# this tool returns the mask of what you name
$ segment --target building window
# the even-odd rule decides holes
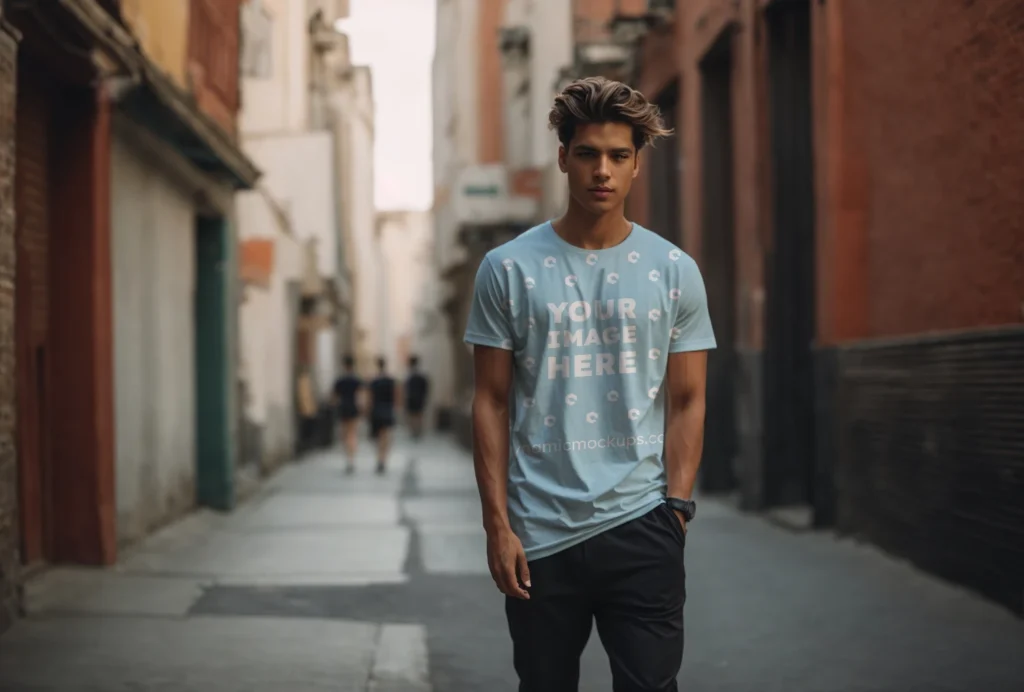
[[[272,52],[273,18],[261,0],[250,0],[243,5],[241,16],[241,35],[242,49],[240,58],[242,75],[247,78],[260,79],[271,79],[273,71]]]

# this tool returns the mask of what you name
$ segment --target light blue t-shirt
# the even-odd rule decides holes
[[[638,517],[664,501],[667,483],[663,463],[665,411],[662,389],[669,353],[710,349],[716,347],[702,277],[694,260],[667,240],[636,224],[627,238],[615,248],[584,250],[561,239],[548,221],[488,253],[478,270],[465,342],[514,351],[514,373],[509,460],[508,509],[512,528],[523,544],[529,561],[546,557]]]

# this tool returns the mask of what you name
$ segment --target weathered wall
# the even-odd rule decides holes
[[[19,551],[17,463],[15,444],[15,278],[15,227],[14,190],[16,82],[16,43],[10,34],[0,28],[0,633],[8,627],[17,614],[20,560]]]
[[[274,242],[274,272],[269,286],[264,290],[248,288],[240,312],[241,354],[248,390],[248,399],[245,409],[246,417],[261,429],[262,464],[271,468],[291,458],[295,450],[293,361],[296,336],[290,327],[292,319],[288,286],[301,276],[303,255],[302,248],[297,238],[282,235],[274,226],[265,202],[257,193],[241,193],[238,199],[238,213],[240,224],[247,234],[266,233]]]
[[[334,147],[331,133],[324,131],[252,138],[246,144],[247,151],[264,173],[263,191],[239,194],[237,203],[240,237],[272,239],[275,245],[273,270],[267,290],[248,289],[241,311],[241,348],[250,399],[245,415],[261,428],[264,463],[272,466],[291,456],[294,450],[294,398],[293,361],[295,336],[289,287],[301,281],[307,268],[308,252],[314,251],[317,265],[311,268],[320,277],[331,277],[337,272],[337,228],[335,212],[333,165]],[[320,330],[317,335],[315,372],[317,393],[325,397],[338,370],[333,330]],[[294,236],[283,236],[284,228],[290,228]],[[279,213],[288,220],[283,226]]]
[[[833,113],[835,124],[848,130],[846,142],[827,141],[824,155],[853,188],[824,212],[832,222],[847,223],[865,251],[852,257],[864,263],[848,270],[857,272],[867,301],[861,332],[837,328],[835,339],[895,335],[1019,323],[1024,295],[1024,217],[1020,214],[1024,172],[1024,109],[1019,98],[1023,53],[1024,4],[1010,0],[976,3],[894,3],[883,0],[844,0],[825,12],[827,37],[821,46],[841,70],[831,88],[841,90],[842,105]],[[827,260],[834,266],[850,261],[837,249]]]
[[[576,43],[583,43],[608,39],[608,21],[618,13],[625,15],[636,15],[643,14],[647,8],[647,0],[574,0],[573,5],[574,17],[573,30]]]
[[[295,450],[293,357],[295,338],[290,325],[291,318],[288,289],[289,283],[299,280],[302,272],[303,250],[299,239],[285,234],[266,198],[258,191],[238,193],[236,200],[239,234],[242,239],[261,238],[270,240],[274,245],[272,270],[267,288],[246,287],[240,311],[240,354],[247,390],[244,414],[247,421],[259,430],[261,463],[267,468],[272,468],[291,458]]]
[[[817,163],[819,341],[825,345],[819,400],[820,464],[829,465],[838,529],[862,536],[924,568],[981,591],[1019,613],[1024,612],[1020,511],[1024,488],[1019,466],[1024,447],[1019,431],[1024,402],[1017,380],[1022,351],[1021,299],[1024,294],[1024,225],[1020,213],[1020,191],[1024,186],[1024,104],[1018,96],[1023,59],[1024,5],[1008,0],[979,3],[888,3],[881,0],[842,0],[814,6]]]
[[[759,0],[695,0],[677,5],[677,21],[681,23],[681,134],[685,166],[682,176],[682,247],[698,261],[704,274],[719,346],[709,357],[708,415],[705,450],[707,488],[728,489],[738,480],[742,486],[758,487],[761,464],[761,353],[764,343],[764,266],[770,227],[770,203],[767,170],[769,163],[766,121],[763,2]],[[728,112],[707,116],[704,98],[708,89],[719,90],[730,98]],[[710,149],[714,139],[710,134],[727,128],[727,153]],[[728,211],[711,212],[710,202],[731,195]],[[731,169],[718,175],[720,186],[709,182],[716,172],[704,170],[708,164]],[[711,216],[720,227],[706,227]],[[717,119],[710,124],[703,122],[705,116]]]
[[[139,41],[143,50],[181,89],[188,88],[187,64],[190,11],[191,0],[162,0],[156,3],[149,0],[121,0],[121,15]]]
[[[557,155],[558,143],[556,134],[548,128],[548,116],[555,94],[556,80],[561,69],[572,62],[572,13],[570,0],[546,0],[542,3],[534,2],[530,5],[529,26],[531,32],[530,83],[531,115],[530,113],[532,167],[543,168],[554,164]]]
[[[239,92],[239,51],[240,33],[239,10],[241,0],[191,0],[190,10],[187,72],[190,86],[199,108],[214,119],[229,133],[236,132],[236,116],[240,105]]]
[[[681,70],[681,47],[683,36],[683,24],[679,21],[673,21],[654,28],[641,39],[636,54],[637,67],[634,87],[650,101],[658,100],[663,91],[679,79]],[[650,224],[650,203],[657,181],[652,180],[651,153],[650,149],[640,154],[640,174],[635,180],[626,206],[627,216],[632,220],[644,226]],[[661,147],[669,146],[680,156],[682,147],[680,134],[683,130],[682,108],[677,105],[677,118],[665,124],[676,131],[676,138],[669,143],[657,143]],[[681,228],[669,233],[673,243],[682,244]],[[672,196],[681,207],[683,202],[681,185],[679,189]],[[677,102],[681,104],[681,95]]]
[[[424,212],[388,212],[380,215],[378,223],[380,245],[384,263],[381,274],[387,281],[388,306],[382,318],[388,323],[385,332],[390,337],[382,346],[394,372],[399,376],[403,373],[410,350],[413,346],[420,317],[416,309],[428,278],[431,259],[429,242],[431,227],[429,214]]]
[[[159,169],[156,162],[142,156],[120,137],[114,139],[112,157],[112,214],[117,442],[116,463],[118,538],[122,543],[138,539],[162,522],[194,505],[195,499],[196,440],[195,435],[195,335],[194,312],[196,211],[189,196]]]
[[[505,5],[505,0],[488,0],[480,2],[478,18],[479,24],[477,37],[479,42],[476,57],[477,62],[478,98],[477,109],[479,142],[478,147],[479,163],[497,163],[503,161],[505,136],[504,125],[504,101],[502,93],[503,84],[501,58],[499,47],[499,30],[503,21]]]
[[[243,107],[239,116],[240,131],[248,135],[276,133],[304,130],[309,123],[309,42],[304,2],[290,2],[286,0],[259,0],[257,4],[251,0],[245,9],[250,12],[258,10],[269,25],[267,40],[269,48],[269,61],[264,72],[258,76],[250,75],[242,76]]]
[[[51,213],[53,194],[49,161],[52,148],[53,94],[56,89],[51,74],[40,70],[39,64],[22,55],[19,60],[16,123],[14,198],[17,219],[15,248],[16,364],[18,473],[22,560],[26,564],[33,564],[52,557],[52,513],[45,510],[53,504],[43,479],[52,473],[52,456],[46,442],[51,439],[53,418],[49,416],[51,401],[46,383],[49,370],[49,348]],[[38,76],[33,81],[26,78],[34,71]]]
[[[765,74],[761,0],[743,0],[738,5],[730,0],[696,0],[682,4],[683,46],[681,51],[683,88],[682,129],[686,169],[683,178],[684,218],[684,249],[701,261],[701,240],[703,233],[704,190],[702,177],[701,62],[717,40],[728,41],[731,62],[732,98],[734,232],[736,253],[736,344],[746,348],[759,348],[763,345],[764,255],[770,228],[770,201],[766,167],[769,160],[766,135]]]
[[[374,373],[374,363],[379,346],[377,320],[378,313],[374,296],[374,289],[376,277],[375,247],[377,240],[375,234],[376,208],[374,198],[374,127],[372,118],[373,106],[371,73],[368,67],[357,67],[354,72],[351,107],[345,118],[345,155],[339,175],[344,189],[353,254],[351,263],[355,288],[354,314],[357,366],[365,372]]]

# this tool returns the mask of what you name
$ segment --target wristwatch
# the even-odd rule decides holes
[[[681,513],[686,522],[692,521],[696,512],[696,503],[692,500],[688,500],[672,497],[666,497],[666,503],[670,509]]]

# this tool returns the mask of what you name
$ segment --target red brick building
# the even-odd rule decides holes
[[[0,526],[0,632],[17,614],[19,585],[36,567],[56,563],[99,565],[115,562],[118,544],[115,508],[114,338],[112,324],[111,158],[113,110],[143,122],[153,135],[183,149],[191,164],[233,188],[251,185],[258,174],[230,136],[216,127],[218,71],[208,69],[198,88],[199,108],[189,94],[175,88],[140,48],[121,18],[118,0],[69,0],[45,5],[6,2],[0,13],[0,171],[0,332]],[[218,66],[229,74],[227,110],[237,109],[237,3],[219,3],[235,14],[223,20],[232,29],[229,38],[198,33],[192,40],[191,62],[204,67],[214,54]],[[210,339],[208,349],[224,362],[198,378],[224,389],[229,380],[215,376],[228,369],[226,340]],[[217,421],[231,412],[215,395],[202,397],[214,410],[204,410],[200,419]],[[195,315],[219,332],[228,331],[224,311],[217,305],[215,313]],[[200,501],[214,505],[202,492],[216,482],[200,465]],[[220,257],[211,259],[209,275],[221,276]],[[212,294],[230,297],[228,289],[218,284]],[[203,361],[203,344],[197,344],[197,359]]]
[[[931,3],[878,0],[692,0],[650,5],[675,6],[672,16],[651,21],[636,47],[632,80],[674,120],[681,137],[668,152],[649,151],[630,205],[631,216],[676,239],[702,265],[720,346],[709,362],[707,439],[702,485],[708,492],[737,488],[745,508],[809,507],[815,523],[860,535],[945,576],[971,585],[1019,611],[1024,610],[1024,524],[1017,509],[1024,503],[1024,438],[1019,433],[1024,400],[1022,306],[1024,295],[1024,110],[1018,76],[1024,61],[1024,6],[1012,0]]]
[[[18,579],[20,568],[17,498],[17,460],[15,446],[16,403],[15,372],[15,235],[14,182],[17,32],[5,20],[0,6],[0,633],[4,630],[16,615]]]
[[[11,369],[4,367],[4,392],[14,397],[13,415],[2,418],[13,434],[4,444],[4,474],[0,482],[0,525],[17,530],[3,533],[1,629],[15,613],[16,590],[25,568],[50,560],[97,564],[112,560],[114,545],[111,535],[113,427],[109,374],[111,353],[108,213],[109,107],[104,91],[95,87],[96,66],[86,57],[91,49],[103,50],[102,41],[83,29],[73,8],[50,12],[46,22],[19,5],[3,16],[21,42],[4,75],[17,88],[10,90],[13,146],[9,150],[13,186],[2,198],[14,207],[3,214],[13,220],[10,256],[15,267],[9,286],[14,320],[3,343],[12,349]],[[8,473],[6,451],[16,460]]]

